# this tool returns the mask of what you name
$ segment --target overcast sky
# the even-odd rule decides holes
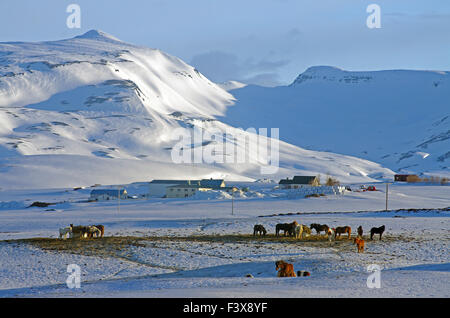
[[[269,86],[290,84],[297,76],[312,65],[329,65],[351,70],[418,69],[450,71],[450,0],[375,0],[371,1],[355,0],[182,0],[71,0],[0,0],[0,41],[41,41],[68,38],[84,33],[91,29],[99,29],[124,41],[159,49],[179,57],[197,68],[213,81],[235,80]],[[73,2],[81,6],[81,29],[69,29],[66,24],[67,16],[66,7]],[[370,14],[366,12],[367,6],[374,3],[381,7],[381,28],[370,30],[365,22]]]

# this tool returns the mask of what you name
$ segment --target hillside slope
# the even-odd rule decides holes
[[[258,151],[247,151],[248,160],[243,164],[211,162],[176,164],[173,159],[173,148],[181,144],[181,149],[221,153],[226,157],[232,155],[222,142],[227,141],[237,149],[248,149],[252,141],[233,140],[224,134],[221,139],[200,142],[180,139],[179,131],[190,133],[196,129],[206,134],[229,131],[238,134],[239,130],[218,120],[235,101],[234,96],[179,59],[157,50],[125,43],[103,32],[94,30],[72,39],[51,42],[29,43],[16,42],[0,44],[0,188],[16,188],[67,187],[97,184],[118,184],[162,178],[203,178],[218,177],[234,180],[261,179],[261,167],[270,165],[275,158]],[[279,169],[270,178],[275,179],[296,174],[332,174],[343,181],[356,182],[372,181],[376,178],[391,177],[393,172],[375,163],[357,158],[330,153],[305,150],[280,141]],[[262,137],[269,145],[273,140]],[[246,137],[255,136],[245,132]]]

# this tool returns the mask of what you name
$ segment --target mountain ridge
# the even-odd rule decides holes
[[[261,168],[269,165],[275,158],[272,153],[268,156],[255,145],[258,151],[248,153],[248,160],[241,164],[203,161],[195,164],[176,164],[173,160],[173,150],[181,141],[182,149],[215,153],[227,157],[233,154],[221,146],[223,142],[248,151],[248,143],[233,140],[223,134],[222,139],[200,142],[181,140],[173,133],[181,131],[189,134],[198,129],[208,136],[217,131],[241,134],[242,130],[224,123],[220,119],[229,108],[234,108],[235,97],[182,60],[161,51],[113,40],[99,31],[93,31],[72,39],[34,43],[0,44],[0,187],[38,187],[85,186],[97,183],[116,184],[162,178],[207,178],[216,177],[239,180],[255,180],[263,177],[280,178],[296,174],[330,174],[345,182],[369,182],[392,177],[393,172],[373,162],[358,158],[325,152],[307,150],[280,141],[279,168],[275,174],[261,177]],[[273,140],[269,137],[260,136],[262,140],[272,145]],[[242,132],[249,138],[255,135],[251,132]]]
[[[300,147],[315,150],[346,154],[377,162],[397,172],[410,173],[434,173],[448,175],[450,166],[447,153],[450,148],[450,123],[449,119],[450,83],[450,72],[444,71],[398,70],[366,71],[346,71],[337,67],[323,66],[313,66],[302,73],[289,85],[270,88],[252,85],[230,91],[237,99],[236,104],[220,119],[231,125],[266,125],[270,123],[275,126],[282,127],[285,140]],[[255,116],[256,109],[265,116]],[[302,118],[294,117],[294,112]]]

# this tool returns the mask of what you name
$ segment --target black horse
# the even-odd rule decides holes
[[[263,225],[255,225],[254,227],[254,231],[253,235],[256,236],[256,234],[259,234],[261,237],[261,235],[265,236],[267,233],[267,232]]]
[[[295,226],[298,225],[294,222],[292,223],[285,223],[277,224],[276,227],[276,236],[279,236],[279,232],[281,231],[285,231],[284,232],[285,237],[287,232],[288,233],[290,237],[295,235]]]
[[[325,225],[317,224],[311,224],[310,228],[316,230],[317,234],[320,234],[321,231],[325,231],[325,235],[327,233],[329,228],[328,226],[324,224]]]
[[[375,227],[373,227],[370,231],[370,239],[373,240],[374,233],[375,234],[379,234],[380,236],[380,241],[382,238],[382,234],[384,233],[385,229],[385,225],[382,226],[377,228]]]

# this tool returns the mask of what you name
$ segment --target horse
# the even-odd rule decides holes
[[[358,234],[358,236],[362,238],[363,236],[363,230],[362,226],[359,226],[357,230]]]
[[[291,236],[295,235],[295,227],[299,224],[295,221],[291,223],[287,223],[277,224],[276,227],[276,236],[279,236],[279,232],[282,231],[284,231],[284,236],[286,236],[286,233],[289,233],[290,237]]]
[[[351,233],[351,227],[349,226],[345,226],[343,227],[339,227],[335,228],[335,236],[338,235],[339,235],[339,238],[341,234],[348,233],[348,239],[350,239]]]
[[[103,237],[104,235],[105,228],[104,225],[92,225],[94,226],[98,229],[99,229],[101,233],[100,232],[100,237]]]
[[[86,233],[88,238],[93,238],[95,234],[95,237],[100,237],[101,233],[101,229],[100,231],[96,226],[87,226],[86,229]]]
[[[335,229],[333,228],[329,228],[327,231],[328,239],[331,242],[334,238],[335,240]]]
[[[72,229],[72,237],[76,238],[80,238],[85,237],[87,231],[85,226],[75,226],[72,224],[70,224],[70,226]]]
[[[258,234],[261,236],[261,235],[265,236],[267,234],[267,230],[265,229],[263,225],[260,225],[258,224],[254,226],[254,229],[253,236],[257,236],[255,235]]]
[[[358,249],[358,253],[364,252],[364,247],[365,243],[364,240],[357,237],[357,238],[354,239],[354,244],[356,244]]]
[[[80,238],[92,238],[94,235],[94,233],[97,237],[101,235],[101,231],[97,228],[94,226],[73,226],[73,224],[71,224],[72,229],[73,237]]]
[[[296,274],[295,274],[293,265],[285,262],[281,260],[275,263],[276,265],[276,270],[278,271],[277,276],[278,277],[296,277]]]
[[[311,229],[306,226],[302,224],[300,224],[295,227],[295,237],[298,238],[303,238],[303,237],[305,233],[308,237],[311,233]]]
[[[72,228],[70,225],[69,227],[61,228],[59,230],[59,239],[63,239],[62,238],[66,239],[66,237],[68,234],[70,238],[72,235]]]
[[[328,231],[329,227],[326,225],[315,224],[311,224],[310,227],[311,229],[315,229],[318,235],[319,233],[319,236],[321,232],[324,231],[326,234]]]
[[[377,228],[375,227],[373,227],[370,231],[370,239],[373,240],[374,233],[375,234],[379,234],[380,236],[380,241],[382,238],[382,234],[384,233],[385,229],[385,225],[382,226]]]

